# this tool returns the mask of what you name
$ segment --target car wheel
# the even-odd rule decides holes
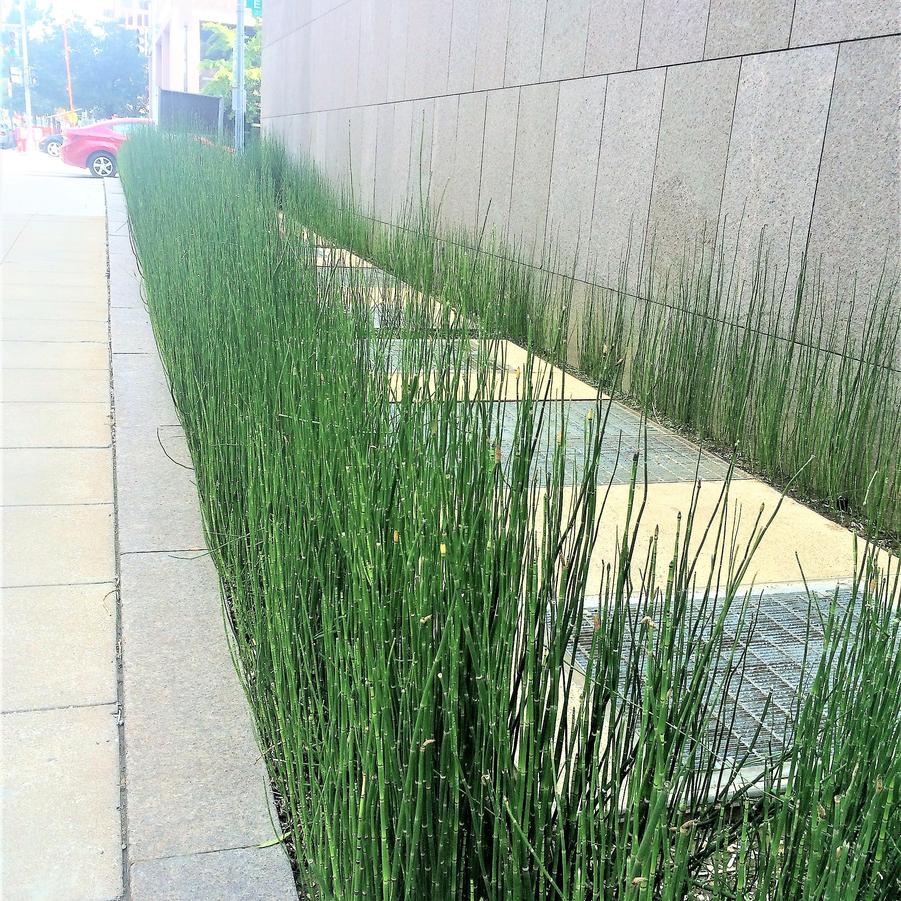
[[[116,161],[114,156],[105,152],[96,152],[89,157],[87,161],[87,168],[93,177],[102,178],[113,177],[116,173]]]
[[[61,143],[54,141],[47,144],[47,152],[49,156],[56,158],[60,157],[61,151]]]

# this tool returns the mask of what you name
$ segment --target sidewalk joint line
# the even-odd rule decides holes
[[[118,708],[117,700],[115,697],[107,701],[102,701],[85,703],[42,706],[27,708],[19,708],[0,711],[1,716],[27,713],[48,712],[77,709],[87,709],[101,707],[109,707]]]

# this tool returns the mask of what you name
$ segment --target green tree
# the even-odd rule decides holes
[[[105,23],[97,28],[77,19],[67,27],[74,103],[80,117],[97,118],[143,115],[147,108],[147,61],[140,49],[136,32],[126,29],[115,23]],[[68,97],[63,31],[59,23],[42,24],[29,30],[29,51],[33,113],[38,116],[51,115],[61,108],[68,109]],[[7,105],[15,112],[24,112],[24,86],[14,84]]]
[[[202,88],[202,93],[223,98],[226,121],[233,123],[234,113],[232,102],[233,80],[233,57],[237,30],[232,26],[208,21],[204,26],[204,57],[200,64],[205,83]],[[248,30],[245,45],[245,86],[247,95],[246,124],[249,126],[260,123],[261,74],[261,28]]]

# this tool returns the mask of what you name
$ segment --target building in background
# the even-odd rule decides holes
[[[631,275],[645,234],[653,237],[657,260],[673,263],[697,241],[715,239],[726,255],[753,262],[761,234],[773,242],[771,260],[796,275],[803,251],[822,265],[826,285],[842,284],[846,299],[857,276],[859,310],[884,269],[899,271],[899,107],[901,79],[901,6],[884,0],[802,0],[753,4],[731,0],[628,2],[549,0],[457,0],[453,3],[398,0],[304,3],[293,0],[266,0],[262,74],[262,128],[296,152],[310,155],[333,182],[352,186],[363,207],[379,220],[398,221],[411,198],[426,194],[446,227],[468,229],[476,241],[483,227],[535,251],[536,263],[553,242],[560,271],[597,284],[615,284],[628,245]]]
[[[103,19],[116,22],[126,29],[135,31],[138,35],[139,45],[144,53],[149,53],[150,15],[151,0],[113,0],[103,11]]]
[[[203,85],[201,65],[205,35],[205,24],[212,22],[236,26],[236,0],[152,0],[150,11],[150,80],[151,114],[156,117],[158,110],[157,98],[159,89],[199,93]],[[248,24],[254,20],[248,14]]]

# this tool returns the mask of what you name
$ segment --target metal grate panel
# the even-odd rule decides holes
[[[794,705],[808,688],[823,650],[824,634],[817,607],[824,612],[833,599],[832,595],[815,596],[812,609],[805,590],[764,594],[750,604],[742,620],[739,603],[725,617],[724,632],[727,637],[736,636],[739,645],[743,645],[750,634],[742,672],[733,671],[730,679],[726,646],[717,661],[716,691],[724,695],[722,722],[709,725],[708,744],[716,747],[718,754],[727,759],[740,759],[749,754],[748,763],[759,763],[768,756],[782,750],[786,737],[790,736]],[[569,647],[570,659],[583,674],[588,671],[597,629],[594,611],[587,611],[581,629]],[[631,662],[636,650],[627,624],[622,645],[623,664]],[[851,603],[850,590],[844,589],[837,594],[838,615],[844,614]],[[708,625],[700,630],[699,640],[709,639],[710,629]],[[643,668],[644,649],[638,649],[638,665]],[[624,675],[620,680],[620,694],[626,691]],[[804,667],[805,635],[807,639],[807,663]],[[726,732],[718,741],[715,736],[719,730]]]

